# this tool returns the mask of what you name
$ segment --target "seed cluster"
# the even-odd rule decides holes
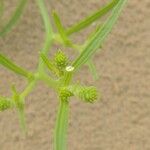
[[[79,97],[85,101],[88,102],[92,103],[96,100],[98,96],[97,91],[95,87],[84,87],[86,88],[82,88],[79,93]]]
[[[68,59],[64,52],[63,52],[60,50],[55,54],[54,59],[57,67],[61,68],[65,68],[66,67],[68,63]]]
[[[69,97],[73,96],[73,93],[71,92],[66,88],[61,88],[60,91],[59,96],[62,101],[67,101]]]
[[[10,108],[11,104],[10,101],[4,99],[0,99],[0,111],[3,111],[9,108]]]

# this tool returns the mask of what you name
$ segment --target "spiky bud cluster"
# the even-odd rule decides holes
[[[93,103],[96,99],[97,101],[98,96],[97,89],[95,87],[91,86],[87,87],[88,86],[83,86],[76,84],[78,85],[72,85],[67,88],[76,96],[80,98],[80,99],[86,101],[84,102],[88,102]]]
[[[82,88],[79,92],[79,97],[85,101],[88,102],[92,103],[96,100],[98,96],[97,91],[95,87],[84,87],[86,88]]]
[[[55,62],[57,67],[61,68],[65,68],[66,67],[68,63],[68,59],[64,52],[63,52],[60,50],[55,54],[54,59]]]
[[[66,88],[61,88],[59,92],[59,96],[62,101],[67,101],[69,97],[73,96],[73,93]]]
[[[0,98],[0,111],[3,111],[11,107],[11,102],[7,100],[3,99],[5,98]]]

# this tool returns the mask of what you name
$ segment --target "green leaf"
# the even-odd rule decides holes
[[[0,54],[0,64],[12,71],[27,78],[31,78],[32,74],[27,71],[24,69],[18,66],[9,59],[4,56],[5,55]]]
[[[81,30],[85,28],[91,24],[95,21],[103,16],[107,13],[116,5],[119,0],[113,0],[112,2],[105,6],[104,7],[93,14],[87,17],[83,20],[82,20],[78,23],[69,28],[66,32],[68,36],[69,35],[72,34]]]
[[[71,43],[71,42],[68,38],[65,30],[58,15],[54,10],[53,15],[53,16],[55,23],[55,24],[60,35],[63,41],[66,45],[70,45]]]
[[[118,18],[124,5],[127,1],[128,0],[120,0],[117,5],[116,5],[112,11],[112,13],[110,17],[108,19],[103,25],[96,33],[91,39],[83,50],[82,52],[76,60],[74,61],[73,66],[74,66],[76,70],[77,69],[80,67],[90,59],[91,57],[97,50],[102,44],[103,42],[106,38],[109,33],[112,29]]]
[[[23,11],[24,8],[26,3],[27,3],[27,0],[20,0],[20,2],[17,8],[16,9],[16,10],[9,21],[8,22],[1,30],[0,32],[0,36],[3,36],[12,29],[12,28],[17,22],[21,15],[22,15]]]
[[[98,80],[99,78],[99,76],[96,70],[96,68],[91,59],[90,58],[87,62],[87,64],[89,68],[94,80]]]
[[[55,65],[50,61],[44,53],[41,53],[41,57],[44,63],[48,68],[54,75],[59,76],[59,71]]]

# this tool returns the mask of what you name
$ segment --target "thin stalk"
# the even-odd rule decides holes
[[[21,94],[22,95],[20,95],[22,100],[24,100],[25,97],[30,93],[31,93],[31,92],[34,88],[37,82],[37,79],[32,80],[34,81],[29,82],[27,86]]]
[[[87,64],[92,75],[94,80],[98,80],[99,78],[99,76],[97,72],[96,68],[91,59],[90,58],[87,62]]]
[[[64,101],[60,100],[60,102],[57,118],[55,131],[54,140],[54,150],[66,150],[67,144],[67,135],[68,121],[69,105],[68,101]]]
[[[18,108],[18,113],[20,126],[21,129],[25,136],[27,133],[27,129],[26,124],[25,113],[24,108]]]
[[[69,102],[67,97],[66,100],[60,98],[60,99],[57,117],[55,129],[54,140],[54,150],[66,150],[67,148],[67,135],[68,123],[69,107]],[[68,86],[69,85],[71,81],[73,76],[73,72],[66,72],[66,77],[65,75],[64,82],[62,83],[64,86]]]
[[[50,49],[52,42],[53,37],[53,33],[49,17],[48,12],[45,6],[44,1],[45,0],[37,0],[37,3],[39,7],[42,18],[44,23],[45,29],[46,32],[44,45],[42,49],[42,54],[43,52],[46,56],[48,53],[48,52]],[[39,71],[42,71],[44,67],[44,66],[41,56],[40,58],[39,67]]]
[[[16,10],[11,18],[8,22],[2,29],[0,32],[0,36],[3,36],[4,35],[12,29],[12,28],[17,22],[21,16],[23,12],[25,6],[27,2],[27,0],[20,0],[20,2],[16,9]]]
[[[51,88],[55,89],[57,91],[59,87],[59,81],[55,80],[54,80],[49,76],[45,73],[41,73],[43,74],[39,74],[41,75],[37,78],[40,80],[41,80]]]

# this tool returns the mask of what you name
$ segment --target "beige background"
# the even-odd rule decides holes
[[[101,100],[92,105],[83,103],[73,98],[70,104],[71,108],[70,113],[68,139],[68,150],[150,150],[150,49],[150,1],[148,0],[129,0],[127,5],[112,32],[104,44],[101,52],[96,55],[94,60],[99,74],[100,74],[100,80],[96,82],[93,81],[89,72],[85,66],[80,73],[79,71],[77,79],[82,81],[87,84],[95,84],[102,94]],[[7,111],[0,113],[0,150],[52,150],[53,132],[58,102],[54,93],[50,90],[43,83],[39,83],[38,87],[29,95],[26,101],[26,111],[29,133],[27,138],[23,138],[19,128],[17,115],[15,111]],[[28,4],[21,19],[15,28],[5,37],[0,39],[0,51],[19,64],[30,70],[36,69],[38,58],[38,52],[42,46],[44,38],[44,30],[37,6],[34,0],[29,0]],[[61,17],[65,26],[69,26],[78,20],[96,10],[109,0],[47,0],[47,6],[57,10]],[[0,68],[0,95],[11,96],[10,87],[14,82],[20,91],[24,88],[26,83],[22,78],[17,76],[1,67]],[[5,21],[9,18],[11,13],[14,11],[16,4],[19,0],[5,0],[5,11],[0,26],[3,26]],[[87,36],[82,32],[73,38],[80,42]],[[87,34],[92,27],[85,31]],[[54,47],[53,51],[57,50]]]

